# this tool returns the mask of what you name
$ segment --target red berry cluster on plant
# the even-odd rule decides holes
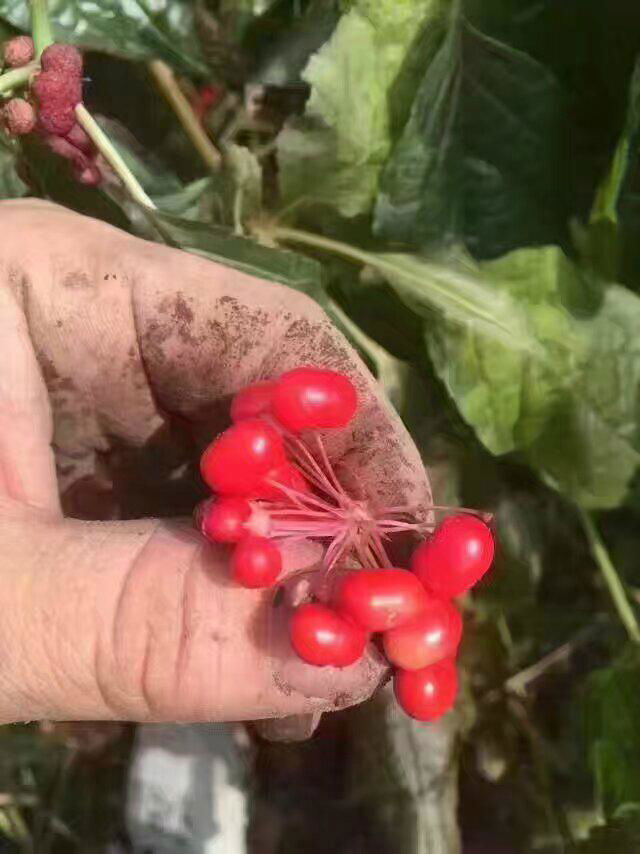
[[[352,498],[341,484],[329,460],[318,430],[346,428],[358,409],[356,389],[346,376],[332,371],[305,367],[287,372],[274,381],[259,382],[238,392],[231,405],[232,426],[215,439],[201,456],[201,473],[215,495],[198,508],[197,523],[204,536],[213,542],[232,545],[231,574],[236,583],[248,588],[271,588],[279,579],[283,566],[280,545],[289,540],[313,539],[326,545],[313,600],[294,608],[290,618],[289,635],[294,652],[305,662],[320,667],[348,668],[360,659],[373,635],[379,635],[380,646],[395,669],[394,684],[396,698],[406,713],[421,721],[437,720],[454,705],[458,684],[455,659],[462,635],[462,618],[451,600],[471,589],[489,569],[494,556],[494,541],[488,525],[468,511],[449,516],[437,527],[418,520],[410,506],[387,507],[375,513],[366,502]],[[426,536],[414,551],[410,569],[394,567],[384,545],[391,537],[412,532]]]
[[[44,50],[40,59],[41,69],[33,79],[28,98],[13,97],[5,103],[2,112],[3,124],[9,134],[21,136],[35,132],[39,134],[51,151],[69,161],[72,167],[74,176],[80,183],[96,187],[101,181],[102,176],[97,163],[97,152],[90,139],[76,120],[75,108],[82,100],[82,85],[83,63],[81,54],[74,46],[63,44],[53,44]],[[15,68],[31,63],[34,57],[33,40],[25,35],[9,40],[4,46],[5,64]]]

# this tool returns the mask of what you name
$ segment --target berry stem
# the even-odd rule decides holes
[[[54,39],[49,16],[47,0],[31,0],[31,20],[32,34],[35,50],[35,55],[37,61],[42,53],[48,46],[54,43]]]
[[[149,62],[148,68],[158,87],[173,110],[187,136],[205,164],[211,172],[218,173],[222,166],[222,156],[206,133],[187,99],[178,85],[172,70],[164,61],[155,59]]]
[[[134,200],[144,208],[155,210],[155,205],[139,183],[117,150],[84,105],[80,102],[75,109],[76,119],[91,139],[95,146],[119,177]]]
[[[314,539],[327,541],[323,562],[323,580],[327,579],[329,574],[342,558],[355,557],[363,567],[389,567],[393,565],[383,543],[394,534],[431,530],[434,526],[411,518],[411,508],[406,505],[384,509],[384,515],[370,507],[366,501],[352,499],[342,486],[332,465],[320,436],[316,435],[317,455],[313,454],[301,439],[293,434],[284,432],[290,458],[320,495],[280,483],[275,479],[268,479],[266,483],[279,489],[284,496],[281,500],[267,503],[264,509],[269,518],[269,535],[278,541]],[[256,506],[263,510],[262,502],[258,501]],[[396,514],[406,518],[396,518]]]
[[[611,559],[604,543],[590,514],[584,508],[580,507],[578,509],[591,551],[609,591],[611,598],[620,618],[628,633],[630,640],[636,644],[640,644],[640,627],[633,609],[629,601],[623,584]]]
[[[32,77],[39,69],[39,63],[32,62],[24,66],[10,70],[0,75],[0,94],[4,94],[10,92],[15,89],[27,85]]]

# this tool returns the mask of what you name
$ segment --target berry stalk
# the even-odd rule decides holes
[[[83,103],[77,103],[75,113],[78,124],[83,128],[95,146],[118,176],[134,200],[145,208],[155,210],[156,206],[139,183],[113,144],[86,108]]]
[[[38,61],[42,53],[49,45],[53,44],[54,40],[48,10],[47,0],[31,0],[30,4],[31,8],[31,17],[32,33],[35,50],[35,57]]]
[[[14,68],[0,75],[0,94],[10,93],[15,89],[21,88],[28,85],[33,76],[40,68],[39,63],[34,61],[24,66],[18,68]]]
[[[584,508],[579,508],[582,523],[594,558],[598,566],[609,591],[614,606],[632,642],[640,645],[640,627],[623,585],[590,514]]]

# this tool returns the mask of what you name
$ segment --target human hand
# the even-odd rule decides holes
[[[292,655],[271,593],[237,588],[227,580],[225,551],[204,542],[188,522],[179,522],[205,494],[196,467],[202,447],[226,424],[230,395],[249,383],[307,363],[347,372],[359,388],[360,410],[353,426],[328,438],[331,457],[358,480],[365,494],[379,494],[388,504],[428,504],[430,492],[419,456],[396,414],[378,395],[374,379],[316,304],[303,295],[178,251],[135,239],[108,226],[47,203],[29,200],[0,203],[0,572],[0,722],[36,719],[65,720],[199,721],[264,719],[321,712],[360,702],[373,692],[385,674],[385,664],[372,647],[361,663],[341,671],[307,666]],[[317,559],[317,545],[288,551],[286,569],[303,569]]]

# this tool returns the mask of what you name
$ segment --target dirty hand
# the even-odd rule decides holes
[[[228,582],[225,551],[202,541],[187,518],[204,493],[196,467],[200,451],[226,423],[230,395],[251,382],[306,363],[347,372],[357,385],[361,397],[359,417],[334,442],[331,452],[368,493],[381,493],[389,503],[428,503],[428,487],[419,457],[397,417],[380,398],[365,367],[315,303],[304,295],[180,252],[133,238],[108,226],[44,202],[29,200],[0,203],[0,634],[0,722],[45,719],[56,720],[211,721],[277,718],[316,713],[363,701],[379,684],[385,668],[373,647],[360,663],[344,670],[311,667],[294,658],[282,633],[272,593],[241,589]],[[303,549],[288,556],[288,570],[303,569],[308,558]]]

